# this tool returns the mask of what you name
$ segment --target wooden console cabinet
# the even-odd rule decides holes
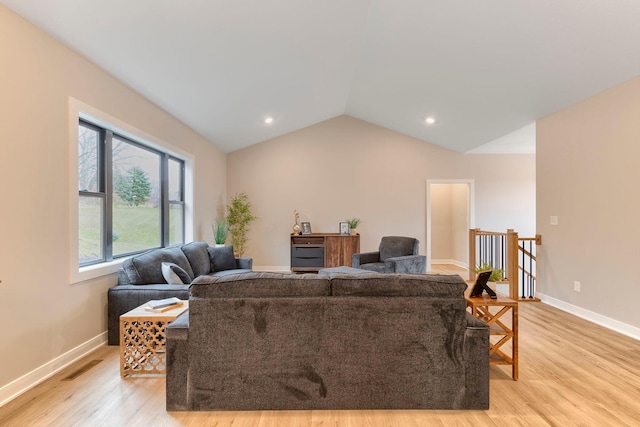
[[[321,269],[342,266],[351,266],[351,258],[352,254],[360,252],[360,235],[342,235],[338,233],[314,233],[305,235],[291,235],[291,270],[294,272],[316,272]]]

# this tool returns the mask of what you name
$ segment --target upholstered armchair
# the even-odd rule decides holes
[[[368,270],[381,273],[397,273],[420,274],[426,274],[426,257],[419,254],[419,240],[414,238],[395,236],[386,236],[382,238],[377,252],[358,253],[352,255],[352,267]]]

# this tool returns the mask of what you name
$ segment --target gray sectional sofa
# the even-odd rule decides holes
[[[175,297],[185,300],[189,298],[189,287],[192,280],[202,275],[220,276],[252,271],[252,258],[234,258],[233,246],[211,247],[205,242],[199,241],[183,245],[151,250],[127,259],[118,272],[118,284],[108,290],[108,345],[119,345],[119,316],[151,300]]]
[[[166,407],[168,411],[239,410],[358,409],[489,409],[489,330],[487,325],[467,312],[463,293],[468,285],[457,275],[360,274],[296,275],[253,272],[221,277],[200,276],[191,284],[188,310],[167,327]]]

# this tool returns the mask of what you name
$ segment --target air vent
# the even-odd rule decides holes
[[[101,359],[99,360],[93,360],[88,363],[80,368],[61,380],[62,381],[70,381],[74,380],[82,374],[86,372],[104,360]]]

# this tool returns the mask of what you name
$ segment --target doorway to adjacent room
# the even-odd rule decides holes
[[[427,271],[432,271],[432,263],[445,264],[450,264],[460,267],[468,268],[469,238],[469,229],[474,227],[474,179],[428,179],[426,189],[426,234],[425,239],[426,245]]]

